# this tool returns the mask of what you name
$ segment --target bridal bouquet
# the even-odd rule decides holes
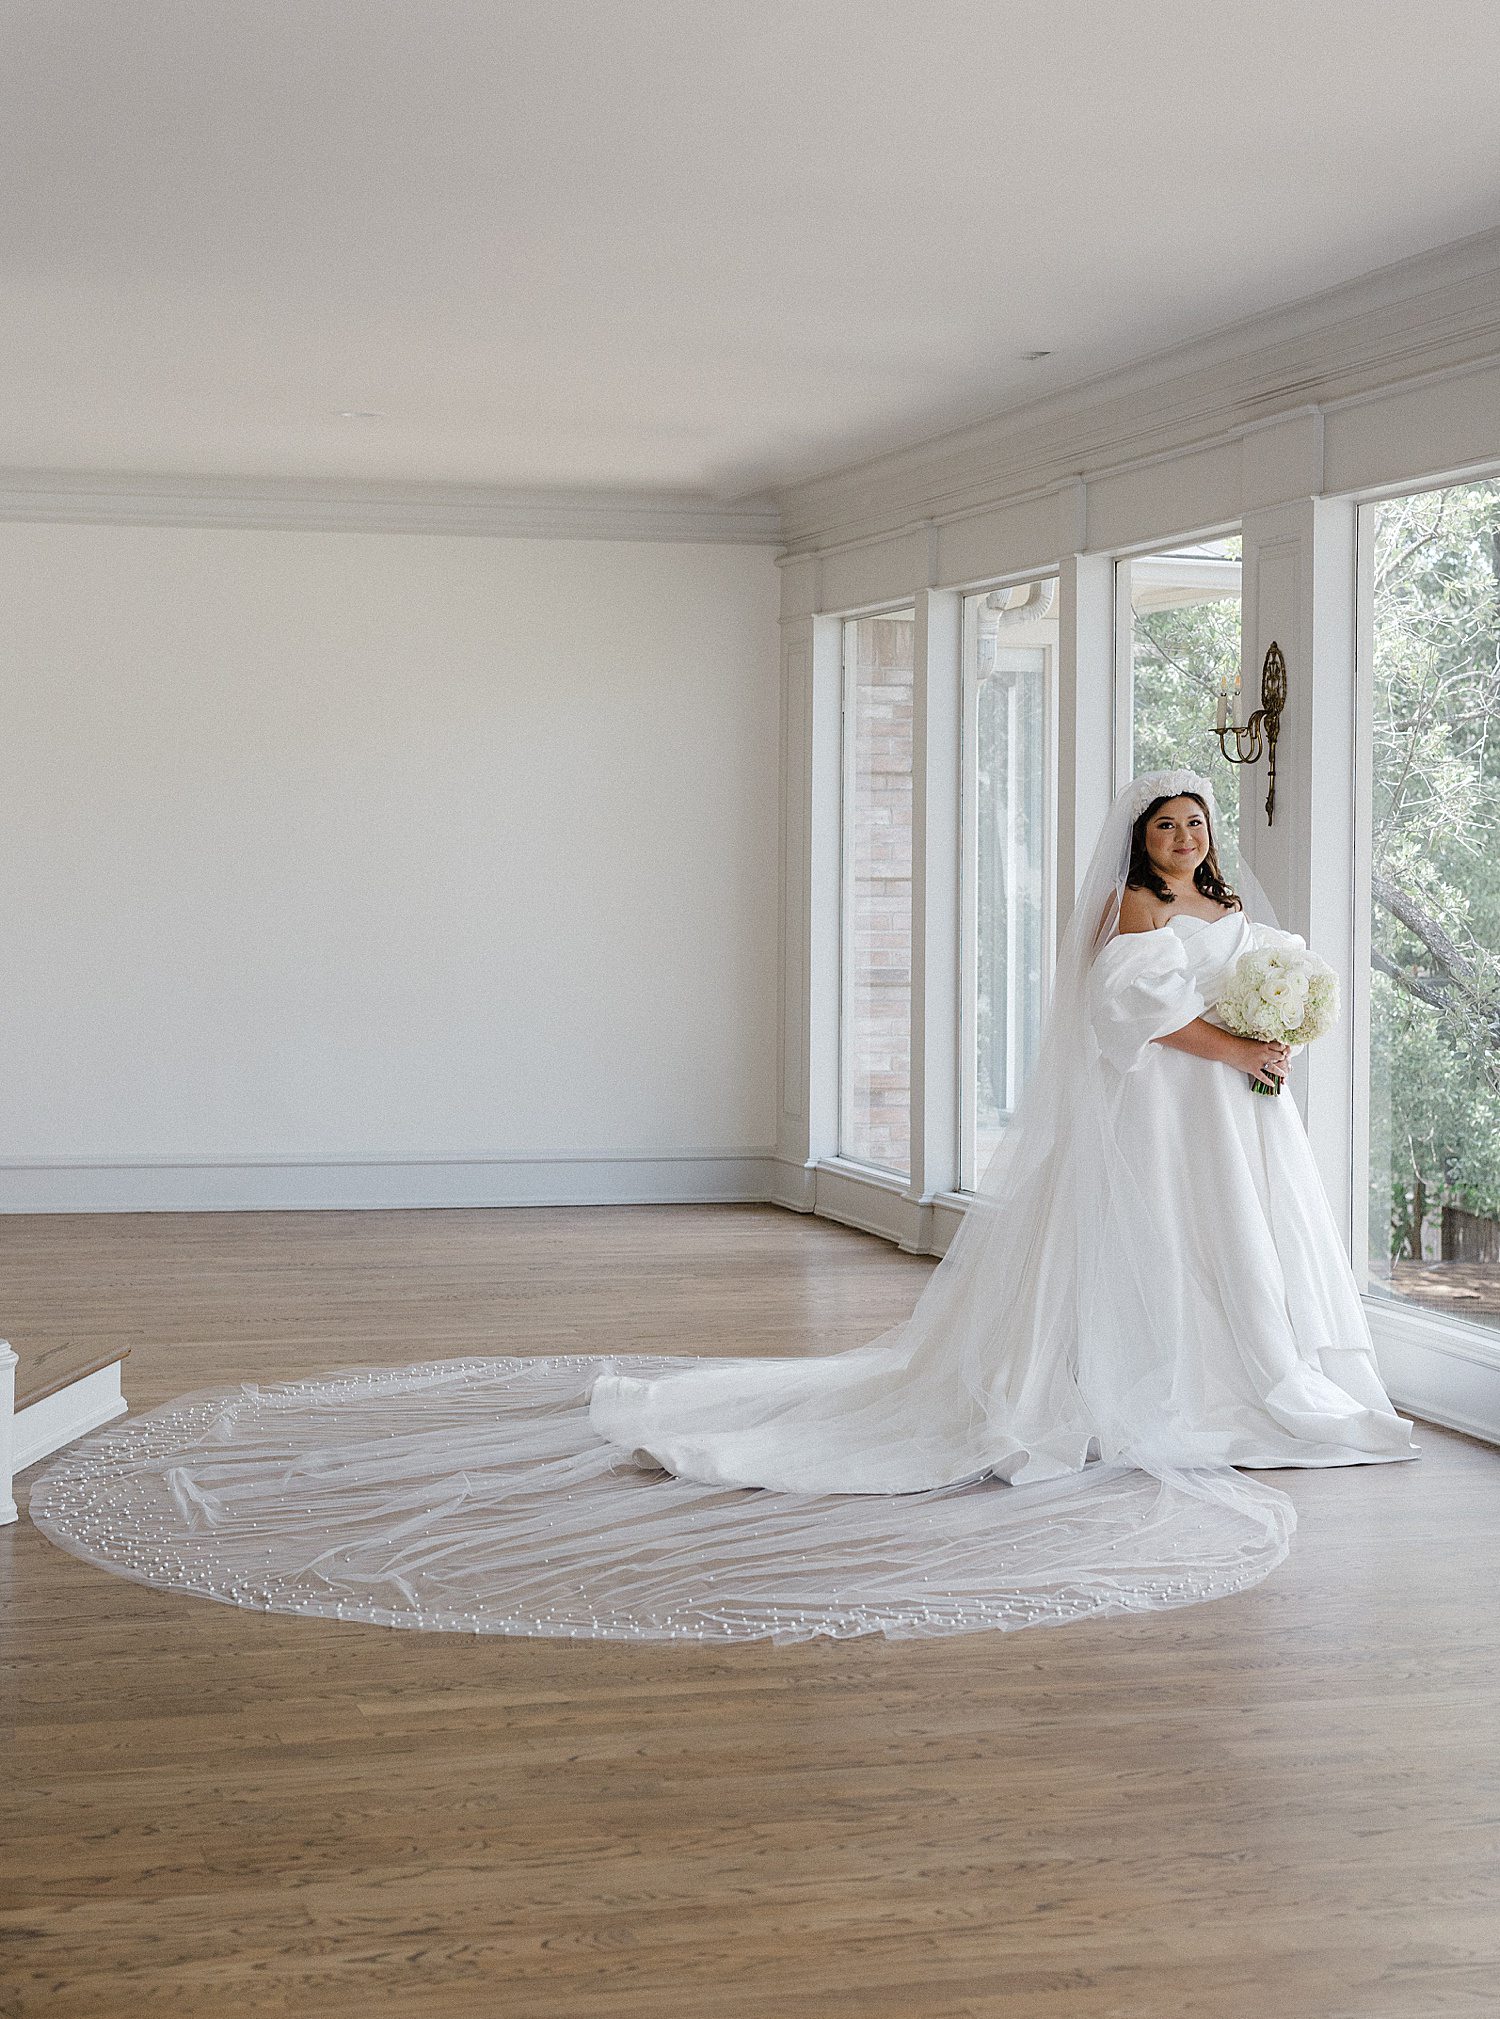
[[[1255,1039],[1279,1041],[1298,1048],[1332,1028],[1339,1014],[1338,980],[1330,965],[1303,947],[1272,947],[1249,950],[1240,957],[1216,1006],[1218,1019],[1235,1034]],[[1274,1095],[1280,1092],[1280,1080],[1268,1085],[1252,1074],[1249,1085],[1256,1094]]]

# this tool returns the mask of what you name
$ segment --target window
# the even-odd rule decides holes
[[[1058,632],[1055,577],[965,597],[963,615],[962,825],[960,941],[961,985],[959,1186],[975,1190],[1019,1097],[1035,1056],[1049,971],[1052,906],[1049,867],[1052,823],[1048,726]]]
[[[1121,726],[1120,781],[1147,770],[1188,766],[1212,779],[1222,834],[1234,836],[1238,821],[1238,772],[1222,754],[1212,729],[1221,682],[1235,695],[1241,671],[1241,577],[1239,537],[1235,535],[1119,562],[1120,651],[1118,689]],[[1242,721],[1255,703],[1238,710]]]
[[[1500,482],[1489,480],[1367,506],[1361,518],[1367,597],[1362,628],[1361,681],[1372,747],[1365,838],[1371,872],[1369,1046],[1369,1284],[1378,1293],[1500,1331]]]
[[[910,1170],[912,878],[912,744],[914,684],[914,612],[911,608],[846,621],[843,628],[843,779],[841,833],[841,940],[839,1149],[841,1156],[903,1175]]]

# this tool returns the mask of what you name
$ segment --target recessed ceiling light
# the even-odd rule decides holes
[[[1020,354],[1023,361],[1037,361],[1051,356],[1052,352],[1048,350],[1031,350]]]
[[[385,416],[382,412],[375,410],[338,410],[338,417],[348,419],[369,419],[384,418]]]

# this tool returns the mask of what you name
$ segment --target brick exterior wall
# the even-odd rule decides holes
[[[851,872],[847,881],[845,1043],[848,1108],[843,1120],[844,1153],[905,1174],[910,1168],[912,842],[913,625],[910,619],[861,619],[848,628],[854,643],[852,717],[845,728],[852,736],[853,801],[846,833]]]

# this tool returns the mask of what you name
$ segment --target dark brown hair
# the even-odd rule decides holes
[[[1149,824],[1162,806],[1179,797],[1191,798],[1201,808],[1208,833],[1208,852],[1195,870],[1193,880],[1196,888],[1207,897],[1229,908],[1241,909],[1239,897],[1224,881],[1218,860],[1209,808],[1200,794],[1189,791],[1162,795],[1151,800],[1135,821],[1132,829],[1130,858],[1126,881],[1127,887],[1146,889],[1165,904],[1176,900],[1150,859],[1146,845],[1146,835]]]

